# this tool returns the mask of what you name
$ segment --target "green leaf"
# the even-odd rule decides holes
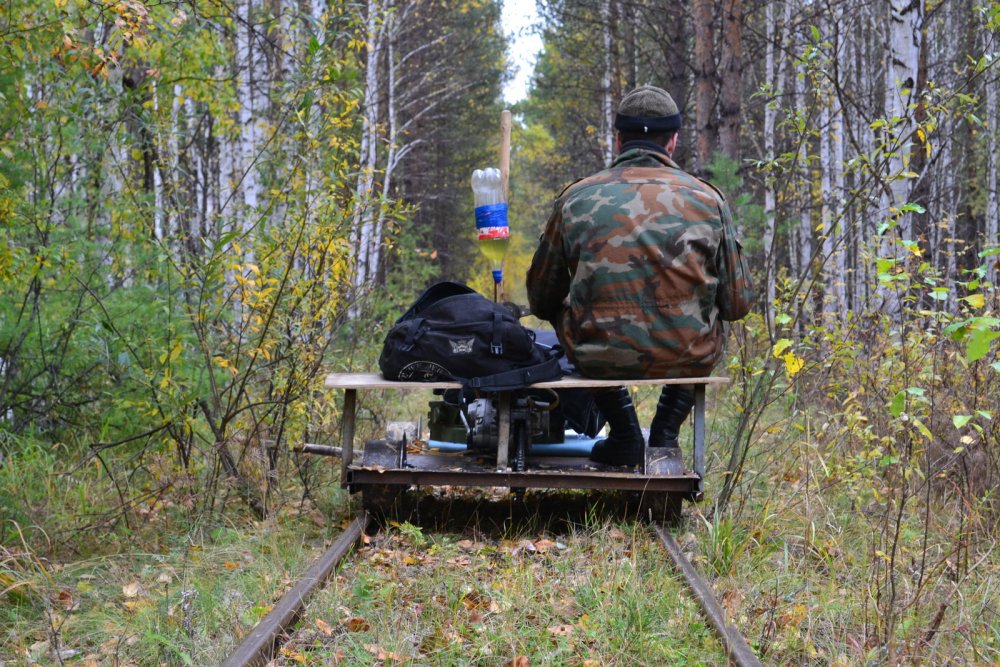
[[[914,418],[912,422],[919,432],[929,441],[934,440],[933,435],[927,427],[918,419]]]
[[[977,410],[976,413],[981,416],[985,419],[988,420],[992,420],[992,415],[990,411],[984,410]]]
[[[906,390],[907,393],[914,396],[925,396],[926,390],[920,387],[908,387]]]
[[[903,205],[899,210],[906,212],[912,212],[922,214],[926,212],[925,208],[919,204],[911,202]],[[912,178],[918,177],[915,173],[911,176],[906,176]],[[914,172],[908,172],[909,174]]]
[[[971,362],[979,360],[986,356],[989,352],[993,341],[1000,337],[1000,331],[980,330],[975,330],[970,333],[966,342],[966,353],[967,359]]]
[[[900,417],[905,407],[906,395],[906,391],[899,391],[893,398],[890,404],[889,409],[890,415],[896,418]]]
[[[957,322],[950,325],[945,328],[942,333],[955,341],[962,340],[967,334],[969,329],[967,320],[962,322]]]
[[[971,421],[973,417],[970,415],[954,415],[952,419],[954,425],[957,429],[961,429]]]

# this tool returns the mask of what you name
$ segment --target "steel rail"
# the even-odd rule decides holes
[[[368,516],[363,512],[337,538],[328,550],[311,564],[302,577],[278,602],[273,608],[243,640],[231,655],[222,663],[222,667],[262,667],[270,661],[279,638],[298,618],[306,602],[315,590],[324,584],[332,571],[360,538],[367,524]]]
[[[738,630],[726,620],[726,614],[715,598],[710,586],[684,555],[673,536],[666,527],[660,524],[654,524],[654,529],[677,569],[681,572],[691,590],[701,606],[705,616],[713,626],[720,637],[731,661],[739,667],[760,667],[762,664]]]

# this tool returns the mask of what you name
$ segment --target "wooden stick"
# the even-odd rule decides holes
[[[502,140],[501,147],[500,166],[502,185],[503,201],[509,202],[509,191],[508,187],[510,164],[511,136],[512,119],[510,110],[504,109],[501,114],[501,126]]]
[[[509,204],[509,181],[512,119],[510,110],[504,109],[501,114],[501,133],[502,137],[501,144],[500,168],[501,176],[501,188],[503,201]],[[499,302],[504,298],[503,279],[499,284],[495,284],[494,298],[495,302]],[[506,256],[500,268],[504,268]]]

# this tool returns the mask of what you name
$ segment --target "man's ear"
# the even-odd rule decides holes
[[[665,147],[666,152],[670,155],[672,155],[676,148],[678,140],[679,135],[675,132]]]
[[[618,131],[615,134],[615,152],[620,154],[622,145],[621,135]]]

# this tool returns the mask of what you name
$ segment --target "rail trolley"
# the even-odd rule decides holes
[[[377,512],[385,511],[408,487],[507,487],[517,495],[528,489],[563,489],[618,490],[637,494],[644,510],[668,522],[679,518],[682,500],[697,501],[702,498],[705,461],[705,395],[707,386],[728,384],[729,378],[714,376],[678,379],[599,380],[570,375],[557,380],[536,383],[527,388],[484,395],[458,408],[444,400],[430,400],[429,437],[414,448],[414,434],[391,435],[385,439],[366,441],[361,452],[354,446],[359,392],[376,390],[427,391],[440,396],[452,390],[462,391],[461,383],[444,381],[426,382],[389,381],[376,373],[336,373],[326,376],[325,387],[343,391],[343,413],[341,429],[342,487],[361,493],[364,508]],[[689,464],[676,449],[646,448],[645,464],[631,468],[607,466],[590,461],[587,443],[558,442],[564,431],[561,424],[548,424],[547,415],[551,403],[543,399],[559,390],[665,384],[694,385],[693,438]]]

